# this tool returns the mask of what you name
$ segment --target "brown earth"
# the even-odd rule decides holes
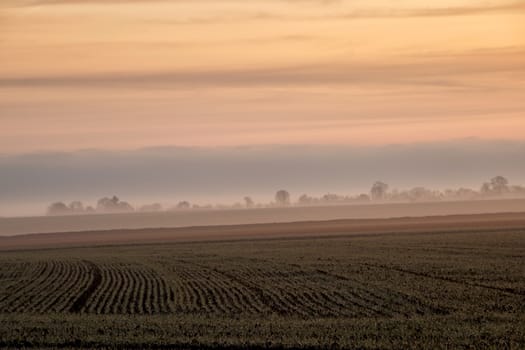
[[[85,215],[28,217],[0,218],[0,236],[9,236],[21,234],[96,231],[155,228],[163,228],[260,224],[312,221],[322,221],[356,219],[380,219],[406,217],[420,217],[458,215],[467,215],[491,213],[519,213],[525,211],[525,199],[494,199],[488,200],[437,202],[391,203],[374,203],[345,205],[295,206],[280,208],[230,209],[216,209],[182,210],[148,213],[95,214]]]
[[[275,239],[279,238],[294,239],[309,237],[351,236],[395,234],[429,234],[443,232],[481,231],[480,232],[525,229],[525,213],[502,213],[496,214],[461,215],[381,219],[363,219],[282,223],[266,224],[234,225],[173,228],[124,229],[62,233],[55,233],[35,234],[0,237],[0,251],[51,248],[112,245],[190,242],[262,239]]]

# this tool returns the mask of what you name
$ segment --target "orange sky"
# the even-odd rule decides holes
[[[316,143],[369,144],[403,143],[473,137],[523,140],[525,126],[525,2],[457,0],[434,1],[408,0],[393,1],[379,0],[279,0],[257,1],[221,0],[134,1],[98,0],[3,0],[0,5],[0,147],[3,153],[19,153],[49,150],[73,150],[87,148],[123,149],[163,145],[208,146],[254,144]]]

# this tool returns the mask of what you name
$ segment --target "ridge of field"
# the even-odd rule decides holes
[[[0,348],[129,348],[196,349],[287,348],[436,349],[459,348],[514,349],[525,348],[525,224],[518,228],[479,230],[476,225],[468,225],[464,216],[463,229],[449,232],[396,232],[378,235],[352,235],[333,237],[276,238],[272,239],[66,248],[3,252],[0,256]]]
[[[183,210],[147,213],[140,212],[121,214],[99,214],[64,216],[18,217],[10,218],[0,218],[0,236],[40,233],[75,232],[124,229],[159,228],[171,228],[201,226],[234,225],[307,221],[320,221],[350,219],[371,219],[405,217],[416,217],[520,212],[525,211],[525,199],[488,199],[486,200],[415,203],[382,203],[358,204],[271,208],[237,209],[214,209]]]
[[[177,228],[126,229],[118,230],[60,233],[20,235],[0,237],[0,251],[83,246],[93,246],[137,244],[174,243],[180,242],[266,239],[370,235],[377,235],[395,233],[423,233],[450,232],[476,230],[481,231],[496,231],[525,228],[525,213],[521,213],[512,213],[418,217],[393,218],[389,219],[363,219],[262,224],[217,226],[204,226]]]

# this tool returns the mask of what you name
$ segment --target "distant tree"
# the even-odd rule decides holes
[[[276,192],[275,196],[275,200],[278,206],[288,206],[290,203],[290,195],[288,191],[284,190],[280,190]]]
[[[247,196],[243,198],[245,199],[244,200],[246,208],[252,208],[256,205],[255,204],[251,197]]]
[[[414,187],[408,191],[408,197],[409,197],[411,201],[423,201],[432,199],[432,195],[431,191],[423,187]]]
[[[360,194],[356,199],[357,201],[362,202],[366,202],[370,201],[370,196],[366,194]]]
[[[177,209],[189,209],[191,208],[191,204],[187,201],[182,201],[177,204]]]
[[[475,191],[471,189],[462,187],[454,191],[452,197],[454,197],[457,199],[469,200],[470,199],[474,199],[480,194]],[[444,195],[445,197],[449,197],[451,192],[447,191]]]
[[[503,193],[508,192],[508,186],[509,182],[505,177],[501,176],[497,176],[493,178],[492,178],[490,183],[493,191],[498,194],[502,194]]]
[[[496,176],[489,181],[491,182],[486,182],[482,184],[480,191],[483,195],[499,195],[510,192],[509,181],[505,177],[501,176]]]
[[[491,184],[487,182],[483,183],[480,190],[481,194],[485,195],[490,194],[492,190],[491,188]]]
[[[334,203],[342,201],[344,199],[337,195],[335,194],[329,193],[322,196],[321,200],[326,203]]]
[[[511,186],[509,190],[511,193],[516,194],[522,196],[520,195],[525,195],[525,187],[517,185],[513,186]]]
[[[62,202],[57,202],[53,203],[49,206],[47,211],[47,215],[57,216],[58,215],[67,215],[71,213],[71,209],[65,204]]]
[[[69,204],[69,209],[74,213],[81,213],[85,212],[84,206],[82,202],[78,201],[74,201]]]
[[[114,196],[110,198],[106,197],[100,198],[97,202],[97,211],[104,212],[113,210],[116,206],[119,200],[118,197]]]
[[[117,196],[110,197],[112,198],[105,197],[98,200],[97,205],[97,211],[101,212],[112,213],[123,212],[127,212],[134,211],[134,209],[129,203],[120,200]]]
[[[311,197],[306,194],[304,194],[299,197],[298,202],[301,205],[309,205],[313,203],[314,202],[314,198]]]
[[[132,205],[127,202],[123,201],[119,202],[119,211],[126,212],[130,212],[134,211],[134,209]]]
[[[371,198],[374,200],[382,200],[386,199],[386,195],[389,187],[388,184],[384,183],[380,181],[376,181],[373,185],[370,192]]]

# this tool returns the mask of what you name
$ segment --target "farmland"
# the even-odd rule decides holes
[[[365,204],[281,207],[271,208],[235,209],[207,209],[154,212],[144,212],[104,214],[22,217],[0,218],[0,237],[5,236],[38,233],[47,233],[120,230],[140,229],[145,228],[175,228],[201,226],[238,225],[273,223],[359,219],[379,219],[401,217],[419,217],[461,215],[471,215],[489,213],[521,213],[525,207],[525,199],[495,199],[485,200],[400,203]]]
[[[113,347],[136,348],[321,348],[332,347],[373,349],[380,348],[524,348],[525,344],[525,228],[520,216],[509,227],[480,229],[480,218],[473,217],[471,226],[450,221],[437,232],[417,225],[418,231],[396,228],[371,234],[301,235],[301,227],[293,235],[273,236],[269,239],[235,239],[190,241],[119,243],[94,246],[30,249],[21,243],[20,248],[12,247],[0,254],[0,347],[55,348],[104,348]],[[270,227],[283,233],[291,228],[284,224]],[[330,223],[315,225],[320,233],[324,224],[330,232]]]

